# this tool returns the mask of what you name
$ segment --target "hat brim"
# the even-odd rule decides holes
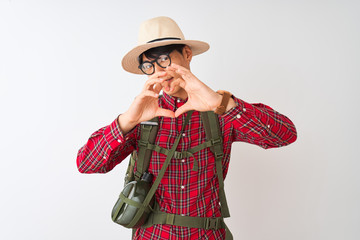
[[[136,74],[143,74],[143,72],[138,68],[139,64],[138,59],[139,55],[148,50],[149,49],[157,47],[164,46],[172,44],[183,44],[187,45],[191,48],[193,56],[206,52],[209,48],[210,47],[208,43],[202,41],[194,40],[165,40],[167,41],[162,41],[144,44],[136,47],[131,50],[123,57],[122,62],[122,67],[123,67],[125,71]]]

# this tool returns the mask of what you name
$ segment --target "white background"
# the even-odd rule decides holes
[[[130,231],[111,222],[110,212],[122,187],[127,160],[107,174],[80,174],[76,167],[77,151],[97,129],[109,124],[121,113],[127,110],[132,100],[139,92],[146,77],[129,74],[122,69],[120,63],[124,54],[136,45],[138,28],[141,22],[150,18],[163,15],[172,17],[182,29],[186,38],[207,41],[211,47],[209,51],[193,58],[192,72],[213,89],[227,89],[246,102],[266,104],[289,117],[295,124],[298,131],[298,140],[286,148],[265,150],[257,146],[243,143],[234,143],[228,177],[225,182],[231,217],[227,222],[236,239],[253,240],[320,240],[360,240],[359,136],[359,118],[360,8],[359,1],[330,0],[294,1],[229,1],[154,1],[144,0],[130,1],[108,0],[0,0],[0,107],[1,114],[0,239],[88,239],[130,239]]]

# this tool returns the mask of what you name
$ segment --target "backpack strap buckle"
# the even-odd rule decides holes
[[[222,218],[207,218],[206,217],[205,224],[204,228],[207,229],[218,229],[220,225],[220,219]]]
[[[221,151],[220,153],[215,153],[215,158],[218,159],[222,159],[224,155]]]
[[[173,225],[174,223],[175,214],[167,214],[166,217],[166,224],[168,224]]]
[[[139,147],[143,147],[147,148],[148,144],[149,143],[143,140],[138,140]]]
[[[185,157],[183,153],[184,152],[181,152],[175,151],[174,156],[175,159],[181,159]]]
[[[216,138],[218,139],[211,139],[211,144],[212,146],[217,145],[222,143],[222,139],[220,138]]]
[[[137,171],[135,171],[134,175],[136,180],[139,180],[141,178],[142,174],[141,172]]]

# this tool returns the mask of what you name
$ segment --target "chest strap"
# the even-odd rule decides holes
[[[222,144],[222,140],[223,139],[220,138],[216,139],[211,139],[205,142],[185,151],[179,152],[180,151],[175,151],[173,158],[177,159],[181,159],[191,157],[194,159],[193,167],[192,170],[194,171],[198,171],[198,162],[196,158],[195,158],[193,154],[203,149],[217,145],[221,145]],[[169,154],[170,150],[150,143],[146,141],[140,140],[138,142],[139,146],[143,147],[145,149],[152,150],[162,154],[167,155]]]
[[[211,229],[216,230],[225,228],[225,223],[222,217],[213,218],[201,217],[182,216],[182,215],[173,214],[162,212],[153,212],[150,216],[148,221],[147,223],[144,227],[148,224],[154,225],[155,224],[166,224],[179,226],[186,227],[207,229]]]

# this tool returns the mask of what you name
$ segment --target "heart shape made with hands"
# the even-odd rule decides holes
[[[168,94],[175,97],[179,97],[182,99],[188,98],[187,102],[179,108],[174,112],[176,118],[182,114],[191,110],[202,111],[207,111],[214,110],[220,103],[222,97],[202,82],[186,68],[176,64],[172,64],[165,69],[166,74],[160,77],[161,82],[154,85],[154,89],[158,94],[162,90]]]

